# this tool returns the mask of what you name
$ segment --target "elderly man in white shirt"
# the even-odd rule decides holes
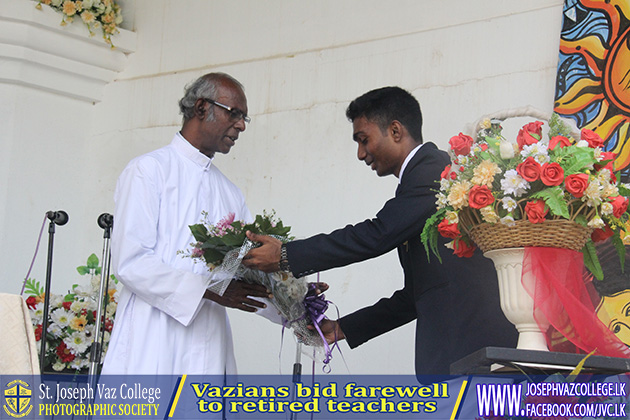
[[[170,145],[131,160],[121,175],[116,186],[112,251],[113,271],[123,284],[113,330],[102,374],[236,374],[231,332],[225,306],[253,312],[266,305],[251,297],[268,298],[270,293],[262,286],[233,281],[221,296],[209,290],[210,276],[203,264],[195,264],[191,258],[184,258],[176,252],[185,249],[194,241],[188,226],[198,222],[202,211],[208,212],[208,220],[214,224],[233,212],[237,220],[251,221],[251,216],[241,192],[213,163],[215,152],[227,154],[249,121],[246,99],[242,85],[226,73],[212,73],[203,76],[189,86],[179,104],[184,120],[181,131],[176,133]]]

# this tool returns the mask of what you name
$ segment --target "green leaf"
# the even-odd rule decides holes
[[[438,249],[438,242],[439,236],[438,229],[438,225],[444,217],[446,210],[442,209],[435,213],[426,221],[421,234],[421,239],[426,251],[428,260],[430,260],[430,253],[432,252],[437,257],[439,262],[443,263]]]
[[[190,225],[189,227],[195,239],[199,242],[205,242],[208,238],[208,232],[206,227],[202,224],[197,224],[193,225]]]
[[[564,191],[559,186],[555,186],[557,187],[547,188],[542,190],[532,195],[532,198],[542,198],[545,202],[549,208],[552,214],[563,217],[569,220],[570,216],[568,205],[564,197]]]
[[[585,245],[582,250],[584,258],[584,264],[595,277],[599,280],[603,280],[603,272],[600,264],[597,255],[596,249],[592,241],[589,240]]]
[[[587,227],[588,225],[588,221],[585,215],[581,214],[580,214],[575,217],[574,221],[578,224],[584,227]]]
[[[86,266],[80,266],[76,268],[78,273],[81,275],[85,275],[89,273],[89,268]]]
[[[561,149],[561,151],[557,154],[564,155],[562,159],[566,161],[561,165],[564,169],[565,176],[582,172],[586,169],[591,169],[597,161],[594,159],[593,149],[586,147],[568,146]]]
[[[626,249],[620,235],[617,234],[613,234],[612,238],[612,242],[618,254],[620,261],[621,271],[623,274],[624,270],[625,261],[626,253]]]
[[[28,296],[41,296],[44,292],[44,288],[40,286],[40,282],[30,278],[26,280],[24,291],[30,295]]]
[[[204,250],[204,258],[207,263],[214,264],[219,264],[222,260],[224,258],[225,254],[220,252],[215,249],[209,249],[211,248]]]
[[[93,253],[88,257],[86,266],[91,269],[94,269],[98,267],[99,261],[98,257]]]

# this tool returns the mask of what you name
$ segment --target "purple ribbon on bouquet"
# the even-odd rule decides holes
[[[325,312],[328,308],[330,302],[326,300],[324,294],[316,294],[312,293],[316,290],[316,283],[309,283],[308,288],[309,290],[303,302],[306,312],[305,316],[308,315],[313,323],[314,326],[321,338],[324,346],[325,357],[323,361],[324,365],[328,365],[328,364],[332,358],[332,351],[336,346],[340,351],[336,337],[331,348],[328,343],[324,334],[319,325],[322,320],[326,318]]]

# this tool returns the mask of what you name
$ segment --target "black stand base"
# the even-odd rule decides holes
[[[521,350],[512,348],[486,347],[475,352],[451,364],[450,368],[451,374],[458,375],[499,373],[548,374],[559,372],[570,373],[587,355],[531,350]],[[581,373],[602,374],[618,374],[630,372],[630,359],[608,357],[602,356],[589,356],[584,363]]]

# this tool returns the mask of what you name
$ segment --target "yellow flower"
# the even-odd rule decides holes
[[[63,13],[68,16],[73,16],[76,12],[76,6],[74,2],[69,0],[66,0],[63,4]]]
[[[102,18],[102,22],[108,24],[113,23],[115,19],[115,17],[114,13],[107,13],[109,14],[105,14]]]
[[[490,205],[480,209],[480,212],[485,222],[490,223],[496,223],[500,221],[500,218],[494,210],[493,206],[491,205]]]
[[[448,196],[448,200],[450,205],[455,209],[460,209],[464,207],[468,204],[468,193],[472,186],[470,182],[466,180],[462,180],[454,183]]]
[[[70,323],[70,327],[75,330],[79,331],[83,331],[85,327],[87,324],[87,318],[84,316],[76,316],[78,317],[74,317]]]
[[[501,171],[497,164],[493,162],[488,160],[483,160],[479,165],[474,168],[474,175],[471,180],[473,184],[480,185],[485,185],[491,187],[495,175],[501,172]]]
[[[83,10],[83,5],[81,0],[77,0],[75,3],[77,13]]]
[[[483,129],[487,129],[491,128],[491,123],[490,119],[486,118],[481,122],[480,127]]]

